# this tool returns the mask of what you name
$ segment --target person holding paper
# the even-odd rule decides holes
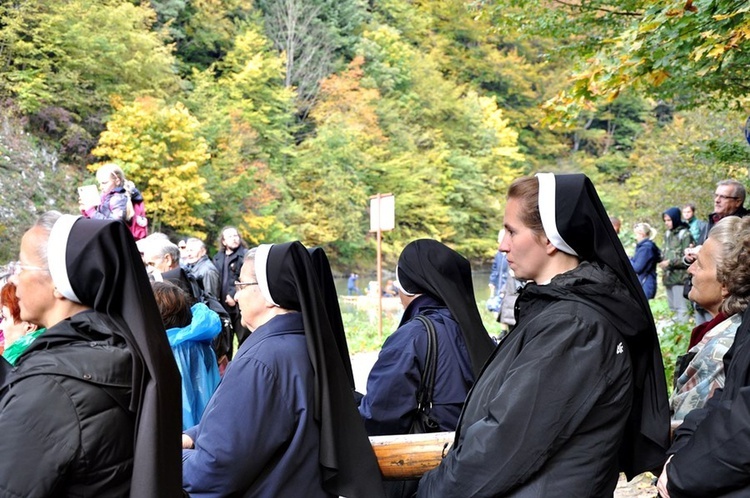
[[[93,200],[85,198],[85,194],[79,189],[80,200],[79,205],[81,212],[86,218],[99,219],[107,219],[128,221],[128,203],[130,199],[124,187],[125,179],[122,169],[114,163],[106,163],[97,170],[96,176],[99,186],[101,194],[97,204],[92,204]]]

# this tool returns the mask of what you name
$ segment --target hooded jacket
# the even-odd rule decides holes
[[[0,450],[6,456],[0,460],[0,495],[32,497],[51,496],[95,496],[128,497],[131,486],[135,430],[135,414],[128,409],[131,395],[132,361],[124,341],[111,332],[117,328],[105,314],[87,310],[53,326],[35,340],[19,359],[16,368],[9,372],[0,392]]]
[[[560,496],[597,497],[611,495],[619,478],[618,453],[631,407],[633,392],[630,352],[623,335],[632,334],[633,321],[623,321],[622,316],[647,320],[639,312],[639,306],[611,270],[598,264],[583,262],[575,269],[556,277],[547,285],[528,284],[519,296],[516,311],[517,325],[500,344],[471,391],[459,424],[454,445],[439,467],[422,477],[417,497],[463,496],[482,497],[555,497]]]
[[[665,286],[682,285],[687,275],[687,266],[684,261],[684,250],[688,248],[693,242],[688,225],[681,221],[681,214],[679,208],[673,207],[666,210],[662,215],[669,216],[672,221],[672,229],[665,230],[664,237],[663,258],[670,263],[663,269],[663,282]]]

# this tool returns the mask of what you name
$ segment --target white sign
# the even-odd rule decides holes
[[[370,232],[393,230],[395,226],[395,198],[393,194],[381,194],[370,197]]]

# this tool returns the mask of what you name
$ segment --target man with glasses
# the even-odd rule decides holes
[[[695,260],[697,254],[711,229],[719,220],[728,216],[734,216],[743,217],[748,215],[749,211],[743,207],[746,194],[745,188],[743,184],[735,180],[727,179],[718,182],[714,194],[714,212],[709,215],[707,222],[702,228],[695,247],[689,248],[685,251],[685,261],[688,265]]]

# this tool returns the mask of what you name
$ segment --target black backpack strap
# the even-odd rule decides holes
[[[425,360],[425,366],[422,375],[420,387],[417,393],[417,410],[428,413],[432,406],[432,401],[436,374],[437,362],[437,337],[434,325],[431,320],[422,315],[418,315],[414,318],[424,323],[428,333],[428,345]]]

